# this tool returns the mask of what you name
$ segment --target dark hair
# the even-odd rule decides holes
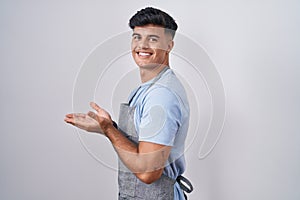
[[[164,12],[158,9],[150,7],[147,7],[139,11],[133,16],[131,18],[129,21],[129,25],[131,29],[133,29],[137,26],[144,26],[150,24],[161,26],[165,29],[166,33],[170,33],[172,36],[173,39],[175,34],[175,33],[178,27],[175,21],[171,16]]]

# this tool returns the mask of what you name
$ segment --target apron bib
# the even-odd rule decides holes
[[[141,181],[124,165],[120,159],[119,160],[118,182],[119,184],[119,200],[174,200],[174,183],[177,181],[163,175],[156,181],[151,184],[146,184]],[[135,129],[134,122],[134,115],[135,107],[130,107],[129,104],[121,104],[120,109],[120,114],[118,127],[121,132],[129,139],[134,143],[138,144],[138,137]]]

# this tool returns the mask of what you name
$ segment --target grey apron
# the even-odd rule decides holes
[[[119,194],[119,200],[174,200],[174,185],[176,180],[170,178],[163,174],[159,179],[151,184],[146,184],[141,181],[124,165],[119,158],[119,170],[118,174]],[[134,121],[134,117],[135,107],[130,107],[130,102],[134,96],[134,94],[129,103],[123,104],[120,105],[120,112],[119,117],[118,128],[128,139],[137,144],[138,144],[138,136],[135,128]],[[147,89],[146,91],[155,83],[168,68],[168,67],[164,68]]]

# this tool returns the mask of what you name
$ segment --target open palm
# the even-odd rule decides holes
[[[94,110],[95,108],[96,113],[91,111],[86,114],[84,113],[75,113],[67,114],[64,120],[66,122],[86,131],[91,132],[99,133],[103,134],[103,128],[102,130],[100,121],[102,122],[104,121],[108,123],[112,123],[111,117],[110,116],[108,112],[101,108],[95,103],[91,102],[90,105]]]

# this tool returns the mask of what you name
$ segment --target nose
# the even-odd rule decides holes
[[[145,49],[149,48],[148,40],[145,38],[143,39],[141,39],[138,43],[139,50],[140,49]]]

